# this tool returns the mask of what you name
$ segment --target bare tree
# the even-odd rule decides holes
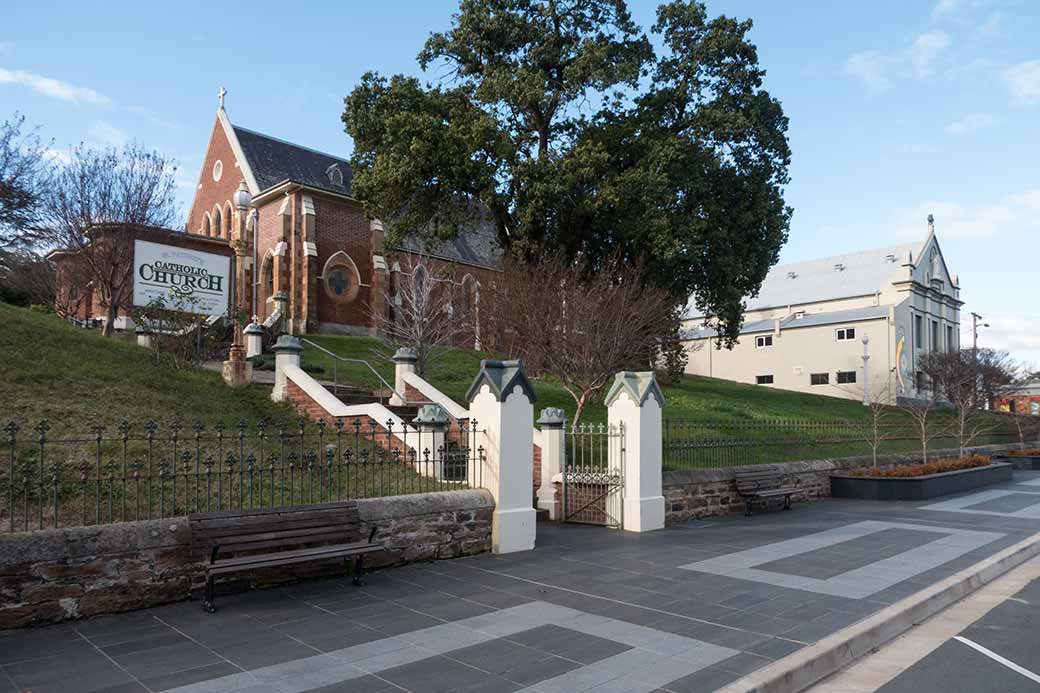
[[[675,328],[673,299],[664,291],[644,284],[642,267],[622,263],[619,258],[591,274],[583,266],[556,258],[544,258],[528,264],[514,259],[508,260],[501,281],[489,290],[488,333],[495,349],[524,360],[532,372],[550,375],[571,395],[576,404],[572,425],[577,426],[588,403],[620,370],[645,369],[659,353],[662,340]]]
[[[25,116],[15,113],[12,119],[0,123],[0,248],[30,245],[34,243],[40,219],[43,196],[52,171],[52,161],[47,157],[48,147],[39,137],[35,130],[25,131]]]
[[[958,442],[961,458],[965,455],[966,448],[983,436],[993,433],[997,428],[994,418],[982,411],[985,406],[993,401],[1000,393],[1018,380],[1015,366],[1008,353],[985,349],[976,351],[966,350],[950,352],[935,352],[922,357],[919,368],[929,380],[933,394],[949,403],[954,409],[952,428]]]
[[[105,335],[111,334],[120,309],[126,307],[132,288],[132,266],[133,239],[139,227],[170,227],[175,221],[174,184],[175,167],[172,160],[157,152],[147,150],[136,144],[131,144],[122,149],[90,149],[82,145],[73,151],[71,162],[61,167],[55,176],[44,199],[42,240],[49,248],[65,252],[63,262],[75,266],[78,272],[88,277],[105,310]]]
[[[928,445],[933,436],[933,430],[930,424],[936,405],[935,401],[930,399],[916,401],[900,407],[911,422],[914,431],[921,444],[922,456],[922,464],[926,464],[928,460]]]
[[[374,311],[377,325],[384,343],[393,349],[408,347],[415,351],[418,359],[416,366],[419,375],[425,375],[432,364],[465,335],[472,333],[471,317],[465,309],[466,302],[462,300],[462,285],[455,281],[450,267],[440,266],[425,255],[407,254],[397,278],[396,295],[390,298],[391,304],[386,311]]]
[[[870,448],[872,455],[872,466],[876,468],[878,464],[879,451],[884,442],[892,437],[894,433],[891,425],[894,419],[895,408],[890,404],[892,387],[891,379],[886,377],[883,381],[877,380],[872,387],[866,380],[859,389],[839,387],[849,393],[855,395],[857,399],[863,400],[868,412],[867,424],[861,429],[860,435]]]
[[[1026,450],[1027,441],[1032,442],[1037,440],[1040,435],[1040,417],[1032,415],[1016,414],[1012,414],[1012,421],[1018,434],[1020,450]]]
[[[52,307],[61,312],[60,297],[57,291],[54,267],[48,260],[29,250],[17,250],[15,251],[0,251],[0,300],[13,304],[26,306],[34,304]]]

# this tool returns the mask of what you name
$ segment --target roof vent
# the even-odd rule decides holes
[[[885,260],[890,263],[894,263],[898,260],[895,254],[887,254]]]
[[[343,176],[342,172],[337,164],[332,164],[326,169],[326,173],[332,185],[339,187],[343,187]]]
[[[834,266],[835,271],[836,271],[840,272],[845,270],[846,266],[842,263],[836,263]]]
[[[797,273],[793,271],[789,271],[786,276],[790,279],[794,279],[798,277]]]
[[[794,316],[796,320],[804,319],[805,315],[805,311],[797,311]]]

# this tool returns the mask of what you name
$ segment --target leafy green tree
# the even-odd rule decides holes
[[[618,253],[646,268],[646,279],[683,299],[693,293],[698,309],[717,318],[724,341],[736,339],[746,296],[755,294],[787,237],[791,211],[782,198],[790,157],[783,108],[764,88],[755,46],[747,38],[752,22],[720,17],[709,20],[703,3],[677,0],[660,6],[652,30],[661,49],[656,55],[647,36],[633,23],[624,0],[462,0],[449,31],[431,35],[418,57],[422,69],[439,77],[427,85],[412,77],[366,74],[345,101],[344,124],[354,140],[354,189],[373,215],[389,221],[391,239],[411,234],[431,240],[455,236],[478,212],[492,219],[501,242],[523,258],[549,253],[584,262],[593,272]]]

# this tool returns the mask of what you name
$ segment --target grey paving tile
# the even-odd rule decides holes
[[[112,657],[139,652],[165,646],[190,642],[187,637],[171,629],[165,627],[160,630],[148,629],[149,633],[137,638],[126,639],[126,634],[120,638],[121,642],[105,646],[98,645],[103,652]]]
[[[213,650],[219,655],[245,670],[250,670],[277,664],[314,655],[319,651],[315,648],[300,642],[285,634],[272,631],[262,633],[250,639],[214,646]]]
[[[331,651],[384,638],[385,634],[342,616],[327,614],[275,626],[275,630],[321,651]]]
[[[95,651],[93,656],[78,655],[74,657],[60,655],[23,661],[5,666],[5,671],[20,690],[36,693],[70,693],[70,682],[76,681],[77,693],[91,693],[115,686],[133,683],[133,678],[102,655]]]
[[[88,654],[93,648],[76,631],[71,625],[61,625],[34,629],[19,629],[0,633],[0,665],[31,659],[37,659],[63,653],[83,652]]]
[[[557,677],[583,666],[577,662],[552,655],[548,655],[532,663],[523,663],[512,666],[502,673],[503,677],[521,686],[530,686],[545,680]]]
[[[219,661],[215,663],[162,675],[141,678],[141,681],[152,691],[162,691],[218,678],[242,672],[241,669],[227,662]]]
[[[112,657],[117,663],[135,677],[141,680],[163,676],[176,672],[223,662],[220,658],[210,650],[190,641],[186,641]]]
[[[379,673],[379,677],[410,691],[421,691],[425,693],[441,693],[458,690],[465,686],[474,686],[497,680],[497,677],[443,656],[438,656],[410,664],[385,670]]]
[[[401,692],[401,688],[383,679],[373,675],[367,675],[362,677],[311,689],[308,693],[382,693]]]

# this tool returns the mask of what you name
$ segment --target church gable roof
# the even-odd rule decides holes
[[[257,186],[261,192],[287,180],[318,189],[349,196],[351,192],[352,170],[347,160],[294,144],[235,125],[233,129],[239,145],[256,180]]]
[[[775,266],[768,272],[757,297],[747,299],[746,311],[807,304],[823,301],[870,295],[883,290],[894,280],[912,253],[915,264],[925,241],[917,242]],[[691,300],[687,308],[688,317],[700,317],[700,312]]]

